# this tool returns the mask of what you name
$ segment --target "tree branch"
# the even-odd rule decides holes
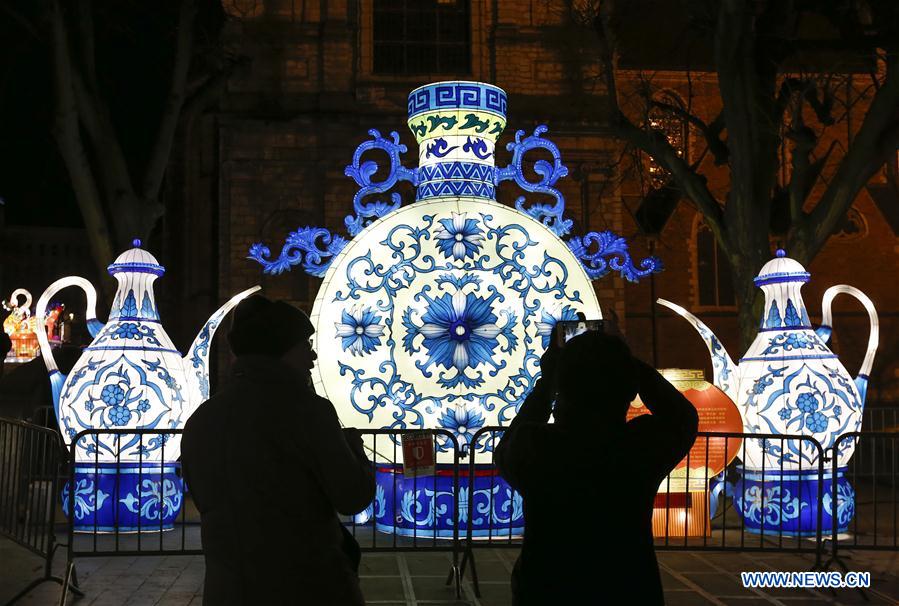
[[[839,167],[827,188],[815,207],[806,217],[795,234],[794,239],[806,258],[810,259],[817,253],[837,227],[839,222],[851,206],[860,190],[891,155],[895,154],[899,139],[899,58],[894,56],[888,60],[887,75],[874,97],[864,119]]]
[[[91,0],[79,0],[77,4],[77,15],[79,35],[78,42],[81,52],[82,71],[85,75],[87,85],[93,94],[99,94],[96,70],[95,39],[94,30],[93,9]]]
[[[726,164],[729,152],[726,142],[719,138],[724,128],[724,121],[723,112],[719,114],[712,123],[707,124],[696,115],[682,108],[675,105],[650,99],[650,105],[675,115],[687,121],[699,130],[703,135],[708,145],[708,150],[712,154],[716,167]]]
[[[123,198],[134,198],[134,189],[127,161],[107,108],[99,97],[99,93],[93,94],[88,90],[81,75],[73,68],[71,78],[80,120],[90,138],[92,150],[98,160],[96,170],[102,177],[107,198],[110,203]]]
[[[683,192],[697,207],[706,219],[707,223],[724,251],[728,251],[732,248],[721,208],[709,189],[705,178],[694,171],[660,133],[641,129],[625,116],[618,104],[614,62],[614,37],[609,23],[612,10],[611,2],[603,2],[599,14],[594,22],[599,41],[600,60],[607,91],[611,131],[613,135],[650,155],[663,167],[669,171]]]
[[[183,0],[179,12],[178,26],[174,63],[171,82],[155,142],[144,175],[142,194],[145,200],[156,200],[158,196],[167,165],[171,149],[185,97],[186,85],[191,61],[194,21],[197,11],[196,0]]]
[[[55,0],[50,6],[50,19],[53,45],[52,55],[57,97],[54,133],[69,174],[86,227],[90,235],[88,239],[95,263],[101,272],[108,260],[114,258],[111,234],[103,211],[99,193],[80,135],[78,112],[73,89],[73,67],[70,58],[70,49],[61,8]]]

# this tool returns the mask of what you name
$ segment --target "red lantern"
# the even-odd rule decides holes
[[[739,452],[742,444],[741,437],[728,438],[699,436],[688,454],[661,483],[656,499],[653,517],[654,536],[695,536],[710,535],[711,529],[708,509],[709,481],[723,471]],[[742,419],[739,411],[731,399],[718,388],[704,380],[703,370],[671,369],[661,369],[661,374],[673,384],[697,409],[700,432],[740,433],[743,429]],[[627,416],[628,420],[644,414],[651,414],[639,397],[632,403]]]

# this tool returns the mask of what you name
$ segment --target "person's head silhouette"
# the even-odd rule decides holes
[[[283,301],[272,301],[260,295],[253,295],[240,303],[235,310],[231,330],[228,335],[228,341],[234,356],[259,355],[278,358],[297,370],[307,373],[311,370],[317,356],[310,343],[309,339],[315,330],[307,315],[302,311]]]
[[[574,337],[563,346],[560,353],[556,375],[557,399],[554,416],[558,423],[587,423],[607,426],[624,425],[627,410],[637,393],[637,374],[631,353],[627,345],[618,337],[594,331],[590,331]]]

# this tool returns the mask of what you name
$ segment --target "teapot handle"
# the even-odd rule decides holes
[[[86,322],[92,337],[97,334],[102,325],[96,318],[95,310],[97,297],[95,289],[90,282],[83,278],[75,276],[69,276],[53,282],[44,292],[38,300],[35,313],[35,331],[46,367],[50,376],[54,405],[58,412],[59,397],[66,376],[61,374],[56,363],[46,332],[45,321],[46,310],[52,297],[61,290],[70,286],[78,286],[84,291],[87,299],[86,310]]]
[[[862,304],[868,313],[870,324],[870,331],[866,354],[859,372],[859,378],[867,381],[868,375],[872,367],[874,358],[879,342],[879,321],[875,306],[868,296],[856,288],[848,285],[835,285],[825,291],[822,301],[822,325],[821,329],[825,334],[829,335],[832,329],[832,302],[835,297],[840,294],[852,295]]]

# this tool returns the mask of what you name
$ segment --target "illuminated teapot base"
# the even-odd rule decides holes
[[[404,478],[401,465],[378,465],[376,472],[376,494],[374,502],[366,511],[356,516],[356,524],[367,523],[374,514],[376,528],[382,532],[418,539],[453,539],[453,473],[451,465],[438,465],[435,476]],[[470,522],[473,526],[472,533],[475,538],[491,536],[495,538],[521,537],[524,529],[522,500],[491,466],[478,466],[475,471],[473,490],[469,479],[470,469],[464,465],[459,472],[459,535],[465,536]],[[468,519],[469,498],[474,498],[472,520]]]
[[[838,468],[836,486],[836,507],[833,506],[833,473],[825,470],[819,502],[819,476],[817,470],[763,470],[746,470],[744,476],[736,485],[735,507],[743,520],[746,531],[755,534],[794,536],[816,536],[818,508],[821,504],[822,533],[826,536],[832,532],[834,509],[839,532],[845,532],[855,513],[855,493],[845,475],[846,467]]]
[[[155,532],[171,530],[181,510],[183,501],[183,484],[179,474],[181,464],[176,462],[156,463],[83,463],[76,463],[74,474],[74,489],[70,495],[70,482],[66,483],[61,495],[63,511],[67,516],[74,515],[75,519],[74,532],[98,533],[114,533]]]

